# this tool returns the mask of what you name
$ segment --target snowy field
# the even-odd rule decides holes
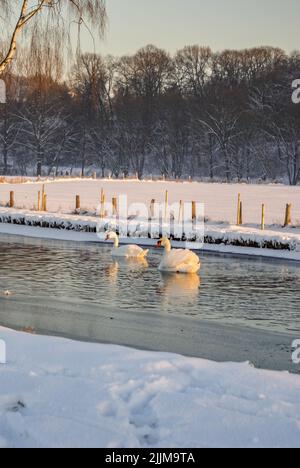
[[[111,197],[127,194],[129,204],[136,203],[144,203],[149,207],[152,199],[164,203],[166,189],[169,193],[169,203],[173,204],[182,200],[186,202],[194,201],[205,204],[205,215],[211,222],[221,222],[235,224],[237,217],[237,197],[240,192],[243,203],[244,223],[260,225],[261,221],[261,206],[264,202],[266,206],[266,225],[282,225],[284,221],[284,216],[286,204],[293,203],[293,223],[300,227],[300,186],[292,187],[280,185],[215,184],[192,182],[167,182],[100,180],[63,180],[45,182],[45,188],[48,198],[47,203],[49,212],[54,213],[58,212],[67,213],[74,212],[76,195],[80,195],[82,209],[94,212],[100,203],[100,194],[102,187],[106,194],[107,201],[111,201]],[[15,191],[15,198],[16,208],[33,209],[37,202],[37,196],[42,184],[29,182],[24,184],[0,184],[0,201],[3,207],[8,203],[10,190]]]
[[[0,328],[0,339],[5,340],[7,345],[8,363],[0,366],[0,447],[107,447],[111,448],[154,447],[300,447],[300,378],[296,375],[258,370],[247,364],[222,364],[170,354],[143,352],[115,346],[78,343],[62,339],[23,334]]]
[[[155,199],[157,203],[164,203],[166,190],[168,190],[170,205],[181,200],[187,203],[194,201],[204,203],[206,221],[205,225],[206,249],[211,251],[284,258],[296,260],[300,260],[300,187],[291,187],[278,185],[212,184],[193,182],[145,182],[135,181],[85,180],[70,180],[50,181],[45,183],[47,198],[48,214],[36,212],[38,190],[42,189],[41,183],[28,182],[24,184],[0,184],[0,232],[70,240],[87,240],[100,241],[97,236],[82,234],[78,237],[71,231],[82,230],[82,225],[91,227],[93,229],[100,226],[100,233],[110,229],[111,215],[102,220],[94,215],[99,207],[101,189],[105,191],[106,201],[110,202],[113,196],[128,195],[129,215],[135,215],[141,208],[133,204],[143,203],[149,209],[151,200]],[[149,225],[147,216],[141,216],[141,221],[132,220],[124,229],[137,243],[154,245],[155,241],[148,243]],[[30,227],[4,225],[3,223],[19,224],[18,220],[26,218],[25,226],[35,226],[45,222],[51,224],[52,232],[59,223],[59,229],[67,229],[67,232],[53,232],[49,233],[50,229],[34,229]],[[243,226],[236,227],[237,209],[237,197],[240,192],[243,205]],[[282,229],[287,203],[292,203],[292,226]],[[152,238],[156,239],[159,235],[159,219],[154,219],[151,224]],[[266,227],[263,232],[260,225],[262,201],[266,207]],[[11,210],[6,207],[11,189],[15,192],[15,208]],[[179,233],[178,238],[182,238],[182,226],[176,220],[178,216],[175,212],[174,234]],[[76,194],[81,196],[81,213],[74,215]],[[196,239],[203,239],[203,234],[201,223],[199,223]],[[188,239],[194,239],[195,232],[192,226],[192,233],[186,232]],[[122,218],[118,227],[122,229]],[[189,248],[198,248],[192,244]],[[176,248],[181,244],[174,244]]]

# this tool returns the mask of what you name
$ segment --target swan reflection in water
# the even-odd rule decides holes
[[[147,259],[118,259],[105,268],[105,275],[110,286],[110,293],[113,293],[117,298],[119,294],[123,294],[123,288],[127,289],[132,287],[132,283],[136,285],[136,292],[139,298],[152,303],[158,303],[164,308],[165,306],[169,307],[182,306],[183,308],[195,305],[199,298],[199,292],[201,284],[201,280],[199,274],[191,274],[187,275],[159,272],[155,269],[149,267]]]
[[[115,284],[117,281],[119,269],[119,263],[115,261],[104,269],[105,273],[105,275],[108,279],[110,284]]]
[[[144,258],[134,259],[125,259],[119,258],[118,261],[115,261],[106,268],[105,269],[105,273],[108,279],[111,284],[116,284],[120,270],[122,269],[128,273],[135,273],[143,270],[149,267],[148,261]]]
[[[123,268],[128,270],[129,272],[133,272],[142,270],[149,267],[149,266],[148,262],[146,258],[120,258],[114,263],[118,263],[119,268]]]
[[[184,275],[180,274],[174,274],[160,273],[161,277],[161,284],[160,291],[163,296],[168,304],[173,303],[186,306],[187,305],[193,304],[198,300],[201,284],[201,277],[197,274]]]

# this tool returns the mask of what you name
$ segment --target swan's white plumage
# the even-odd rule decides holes
[[[165,238],[161,240],[161,245],[165,247],[165,251],[161,262],[159,266],[159,270],[161,271],[179,273],[184,273],[188,274],[197,273],[200,269],[201,265],[199,257],[193,252],[189,250],[179,249],[172,250],[170,241]]]
[[[113,249],[112,254],[114,257],[133,258],[145,258],[148,254],[148,250],[144,250],[138,246],[136,245],[129,245],[127,246],[123,246],[116,248]]]
[[[113,232],[111,232],[107,234],[106,240],[114,240],[114,249],[113,247],[112,253],[113,257],[123,258],[128,259],[144,259],[147,257],[149,250],[144,250],[140,247],[136,245],[128,245],[119,247],[119,238],[117,234]]]

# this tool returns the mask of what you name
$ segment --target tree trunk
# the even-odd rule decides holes
[[[41,177],[42,173],[42,164],[43,158],[42,160],[43,152],[41,146],[40,140],[39,142],[38,140],[37,155],[37,177]]]
[[[3,169],[4,175],[8,175],[8,154],[7,145],[5,144],[3,151],[3,159],[4,167]]]
[[[225,167],[225,169],[226,179],[228,183],[231,181],[231,177],[230,164],[229,157],[226,149],[224,149]]]
[[[42,173],[42,163],[39,159],[37,162],[37,172],[36,170],[37,177],[41,177]]]
[[[213,150],[213,145],[212,136],[210,133],[209,138],[209,142],[210,160],[210,178],[212,182],[214,178],[214,170],[213,163],[214,165]]]
[[[25,19],[28,6],[28,1],[30,0],[23,0],[23,2],[20,17],[17,23],[14,31],[12,36],[8,52],[4,58],[0,63],[0,76],[9,65],[13,59],[16,53],[17,45],[17,40],[25,23],[24,21]]]
[[[246,176],[248,183],[250,179],[250,155],[251,153],[249,148],[248,147],[246,154]]]

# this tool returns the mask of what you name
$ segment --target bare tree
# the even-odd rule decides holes
[[[165,176],[170,176],[172,171],[172,160],[170,144],[170,128],[167,119],[160,119],[156,124],[153,133],[150,145],[150,151],[155,161],[155,165],[159,170],[161,174]]]
[[[8,175],[10,155],[13,155],[17,145],[19,129],[20,129],[20,125],[16,116],[16,104],[15,100],[16,94],[16,90],[18,86],[18,80],[13,77],[9,74],[6,73],[5,80],[8,84],[6,88],[6,103],[0,103],[0,153],[2,157],[3,164],[2,167],[2,171],[4,175]]]
[[[0,76],[15,57],[18,45],[18,40],[23,31],[29,32],[38,42],[41,36],[46,32],[48,37],[48,43],[50,48],[52,38],[59,38],[61,44],[68,35],[71,22],[76,22],[78,26],[85,25],[91,30],[96,28],[102,35],[106,21],[106,17],[105,0],[21,0],[0,0],[0,5],[3,21],[12,20],[16,21],[9,38],[9,45],[3,57],[0,57]],[[19,10],[19,13],[14,13]]]
[[[278,122],[274,120],[270,122],[269,127],[265,131],[267,135],[276,145],[279,159],[286,171],[290,185],[297,185],[300,179],[300,136],[299,123],[293,118],[286,116],[285,120]]]
[[[163,174],[175,177],[198,176],[210,178],[280,180],[294,184],[299,183],[300,157],[300,106],[292,105],[290,83],[298,76],[300,53],[296,51],[289,56],[279,49],[269,47],[214,53],[209,49],[196,46],[186,47],[172,57],[166,52],[153,46],[147,46],[131,56],[121,58],[103,57],[95,53],[72,56],[67,68],[61,40],[69,34],[59,21],[68,22],[67,8],[70,0],[47,2],[48,10],[43,7],[22,29],[28,32],[18,43],[18,57],[1,77],[7,82],[8,106],[0,104],[0,146],[1,170],[25,174],[41,173],[41,163],[44,173],[58,173],[60,169],[85,173],[97,167],[104,177],[108,170],[116,177],[134,172],[141,177],[146,173]],[[12,18],[0,31],[8,31],[16,13],[16,5],[21,5],[21,0],[6,2],[0,0],[0,5],[7,8],[1,11],[0,24],[4,16]],[[5,57],[9,46],[0,38],[0,57]],[[39,0],[32,0],[31,7],[40,5]],[[86,7],[88,2],[72,2]],[[73,20],[77,14],[73,9]]]
[[[204,90],[210,75],[212,63],[213,54],[211,49],[207,47],[201,47],[197,45],[186,47],[177,53],[174,60],[175,66],[175,73],[177,85],[186,93],[194,95],[196,97],[203,96]]]
[[[134,56],[130,57],[125,56],[120,60],[118,70],[118,87],[130,93],[140,97],[144,97],[150,100],[162,95],[168,85],[168,83],[172,69],[172,64],[171,57],[163,50],[152,45],[148,45],[137,52]]]
[[[38,94],[30,106],[28,103],[23,109],[19,111],[18,116],[22,127],[20,132],[22,137],[23,146],[33,157],[36,162],[36,172],[37,176],[42,176],[42,164],[48,159],[49,161],[49,155],[53,154],[54,149],[57,145],[57,138],[62,126],[63,120],[63,110],[55,103],[49,102],[45,97]],[[61,136],[62,142],[64,139],[64,135]]]
[[[240,117],[240,113],[234,109],[229,109],[221,106],[215,107],[214,105],[211,112],[207,112],[206,118],[200,121],[203,125],[217,142],[224,159],[225,173],[227,182],[230,182],[231,178],[231,172],[232,152],[234,141],[240,134],[240,130],[238,126]]]
[[[112,106],[112,96],[115,70],[116,66],[113,58],[109,56],[105,58],[95,54],[83,54],[78,57],[71,74],[71,83],[75,96],[82,101],[94,120],[99,120],[104,123],[108,124],[112,116],[113,111]]]
[[[9,155],[13,149],[16,144],[20,126],[14,114],[11,110],[8,101],[2,106],[4,107],[3,118],[0,118],[0,150],[2,154],[3,158],[3,171],[4,175],[8,175],[8,167]]]

